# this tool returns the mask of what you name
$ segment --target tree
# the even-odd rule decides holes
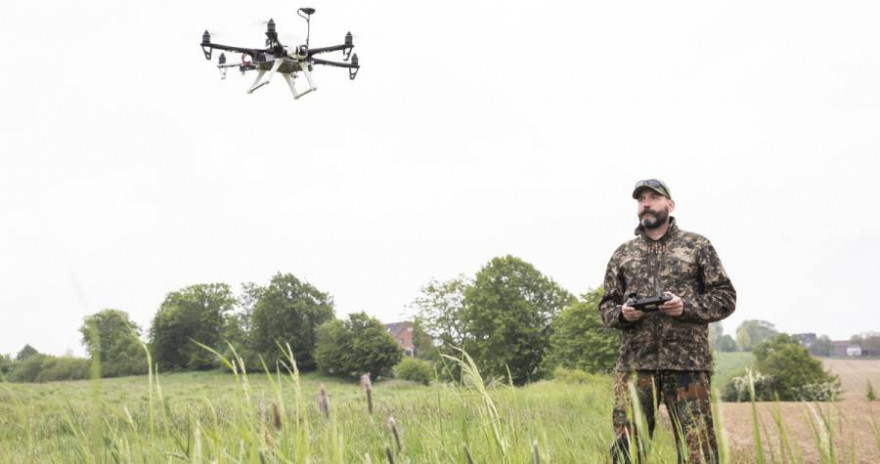
[[[263,356],[269,366],[274,366],[277,361],[285,358],[279,347],[289,343],[298,366],[302,370],[313,370],[316,366],[314,355],[317,328],[325,322],[333,318],[333,302],[329,294],[320,291],[309,283],[301,281],[291,274],[277,273],[268,286],[258,292],[251,317],[251,340],[254,350]]]
[[[433,280],[421,289],[421,294],[410,306],[415,309],[421,326],[426,333],[438,341],[441,345],[461,347],[467,336],[464,319],[466,310],[465,292],[470,285],[469,281],[463,274],[457,277],[446,281]]]
[[[613,368],[618,356],[620,341],[619,331],[605,327],[598,309],[598,305],[603,293],[603,289],[597,289],[581,296],[580,300],[564,308],[552,323],[553,330],[550,339],[550,348],[546,363],[548,372],[553,367],[559,366],[569,369],[578,369],[593,373],[610,372]]]
[[[0,354],[0,381],[4,380],[7,375],[9,374],[14,366],[14,362],[10,356],[6,354]]]
[[[41,354],[37,350],[27,343],[16,355],[16,361],[22,361],[26,360],[30,357]]]
[[[320,370],[327,374],[355,379],[364,373],[370,373],[376,377],[390,377],[394,366],[400,362],[404,352],[379,320],[361,312],[350,314],[347,320],[332,319],[319,327],[317,334],[317,346],[315,352],[315,359]]]
[[[722,352],[732,352],[736,351],[737,347],[736,343],[730,335],[726,334],[719,338],[718,342],[717,351]]]
[[[840,389],[840,379],[824,370],[820,361],[810,356],[806,348],[801,345],[797,338],[784,334],[778,334],[755,347],[754,352],[757,370],[771,377],[771,389],[778,395],[780,400],[787,401],[791,400],[824,401],[832,399],[839,395]]]
[[[541,378],[544,373],[539,370],[549,345],[552,332],[551,321],[566,306],[576,302],[575,297],[542,274],[530,264],[518,258],[509,255],[494,258],[476,274],[473,284],[467,287],[465,294],[463,322],[469,338],[465,344],[465,348],[478,364],[485,375],[507,377],[508,369],[513,382],[518,385]]]
[[[111,377],[142,374],[147,372],[147,360],[139,338],[140,328],[131,320],[126,312],[113,309],[106,309],[98,313],[86,317],[80,331],[83,337],[83,343],[93,359],[97,357],[101,362],[102,376]]]
[[[751,351],[755,347],[778,333],[773,324],[769,322],[761,320],[746,320],[741,323],[736,332],[736,339],[738,347],[741,351]]]
[[[470,284],[470,280],[461,274],[457,277],[446,281],[431,280],[428,284],[421,288],[421,294],[408,306],[415,311],[414,336],[413,340],[417,357],[437,363],[442,361],[441,355],[458,355],[456,348],[462,348],[468,337],[465,326],[464,318],[466,309],[465,292]]]
[[[216,359],[214,355],[194,343],[196,341],[214,349],[221,349],[221,333],[226,323],[226,318],[236,305],[236,299],[227,284],[215,283],[194,285],[168,294],[154,317],[150,332],[150,346],[156,362],[164,369],[206,369],[216,365]]]
[[[415,318],[413,325],[413,335],[412,339],[415,357],[419,359],[434,363],[441,361],[440,348],[434,338],[426,332],[420,318]]]

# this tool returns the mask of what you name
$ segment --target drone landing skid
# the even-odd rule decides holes
[[[313,82],[307,65],[303,64],[301,70],[305,76],[308,83],[309,88],[303,92],[298,92],[295,85],[294,79],[297,77],[295,72],[282,72],[280,73],[287,83],[292,93],[295,100],[318,89]],[[283,58],[276,58],[270,71],[262,69],[259,70],[254,82],[247,92],[249,95],[258,89],[271,83],[272,79],[284,62]],[[268,71],[269,74],[265,81],[261,81]]]
[[[296,76],[292,74],[283,74],[283,78],[284,77],[293,95],[293,98],[296,100],[318,89],[315,87],[311,79],[309,71],[307,69],[303,69],[305,75],[309,84],[309,88],[303,92],[299,93],[296,89],[294,80]]]

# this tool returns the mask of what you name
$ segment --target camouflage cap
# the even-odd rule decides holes
[[[645,180],[642,180],[636,183],[632,195],[634,199],[638,199],[638,195],[641,190],[646,188],[654,191],[670,199],[671,199],[671,195],[667,186],[663,181],[656,179],[649,179]]]

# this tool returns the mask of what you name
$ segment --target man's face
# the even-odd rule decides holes
[[[644,188],[638,195],[638,216],[641,226],[646,229],[655,229],[662,226],[668,221],[669,215],[674,209],[674,202],[668,198],[650,189]]]

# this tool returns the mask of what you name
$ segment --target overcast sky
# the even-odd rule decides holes
[[[388,323],[405,317],[407,306],[429,280],[474,274],[493,257],[513,253],[575,294],[600,286],[611,252],[631,236],[636,220],[631,187],[639,178],[660,177],[670,185],[680,226],[711,238],[738,292],[737,312],[723,324],[729,334],[745,319],[765,319],[787,332],[816,332],[837,339],[880,328],[873,304],[880,279],[880,215],[874,200],[880,144],[880,7],[874,1],[584,2],[462,1],[235,1],[140,2],[7,1],[0,9],[0,41],[5,47],[0,82],[0,353],[14,353],[28,342],[42,352],[84,354],[78,331],[84,317],[105,308],[121,308],[145,329],[167,293],[197,283],[265,283],[277,272],[292,273],[334,296],[337,317],[362,310]],[[311,46],[333,45],[351,29],[362,68],[355,82],[342,70],[318,67],[313,75],[320,90],[295,102],[281,78],[250,96],[245,93],[254,76],[231,71],[224,82],[198,46],[204,28],[212,28],[215,42],[258,47],[264,42],[262,21],[274,17],[280,34],[305,36],[305,22],[294,13],[299,6],[314,6]]]

